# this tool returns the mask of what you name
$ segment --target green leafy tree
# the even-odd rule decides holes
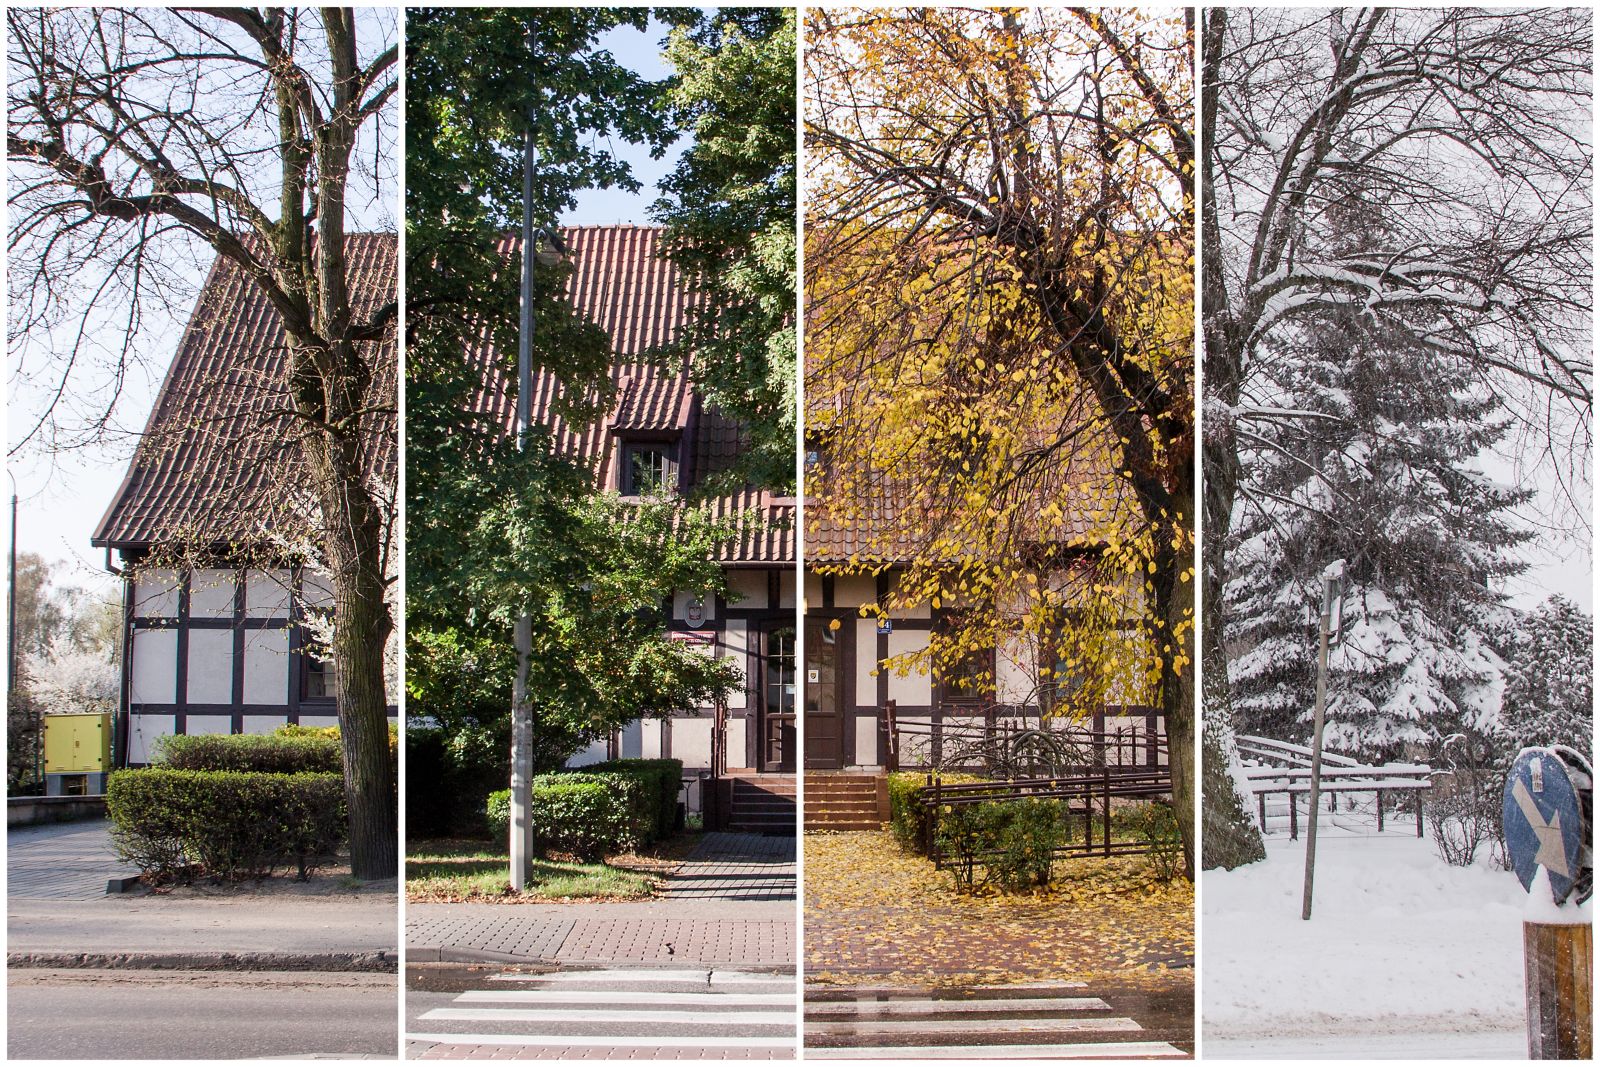
[[[613,143],[644,144],[659,153],[676,135],[662,102],[666,85],[643,78],[612,59],[601,38],[617,28],[647,29],[646,9],[422,10],[408,15],[408,455],[408,690],[414,726],[461,790],[477,794],[505,775],[515,619],[527,612],[534,620],[529,695],[534,708],[536,762],[549,768],[630,719],[711,702],[738,681],[735,669],[667,638],[662,608],[673,590],[718,591],[721,581],[714,550],[729,531],[681,502],[649,501],[635,507],[594,491],[594,471],[556,449],[547,427],[535,426],[520,450],[498,417],[482,414],[487,368],[468,356],[486,346],[506,359],[517,351],[518,273],[502,236],[522,220],[521,147],[531,117],[536,152],[535,221],[548,225],[588,187],[641,188]],[[583,318],[562,292],[563,266],[537,269],[533,361],[561,386],[555,412],[573,424],[596,417],[610,405],[613,349],[606,332]],[[693,13],[670,12],[660,16],[683,25]],[[496,376],[515,379],[508,365]]]
[[[796,292],[795,12],[793,8],[725,8],[672,32],[664,54],[677,73],[666,99],[673,120],[694,132],[694,142],[661,187],[664,195],[653,207],[654,217],[666,227],[668,253],[704,298],[692,310],[674,350],[694,354],[693,375],[705,398],[750,428],[749,446],[736,473],[756,483],[786,490],[794,484],[796,345],[794,323]]]

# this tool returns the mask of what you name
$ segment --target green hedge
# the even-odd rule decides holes
[[[187,883],[200,873],[217,881],[265,877],[280,867],[292,864],[302,880],[329,860],[345,835],[346,815],[342,775],[324,773],[277,773],[193,770],[160,767],[118,771],[109,778],[106,807],[113,824],[112,835],[119,857],[138,866],[147,881],[157,884],[175,880]]]
[[[535,847],[573,853],[587,858],[637,848],[671,836],[677,829],[678,794],[681,787],[682,761],[664,760],[618,760],[534,777],[532,784],[532,811]],[[486,806],[486,820],[490,836],[503,841],[509,831],[509,789],[491,793]]]
[[[172,735],[160,741],[158,760],[161,765],[174,770],[255,772],[283,774],[310,773],[342,774],[342,750],[338,738],[316,733],[290,735],[280,734],[262,735]]]
[[[578,773],[603,776],[624,775],[639,779],[645,788],[637,812],[641,844],[666,839],[677,833],[678,796],[682,788],[683,763],[676,759],[620,759],[583,768]]]
[[[545,775],[536,777],[531,784],[530,814],[534,829],[533,844],[537,850],[570,853],[584,859],[596,859],[637,846],[631,800],[638,788],[618,788],[618,783],[604,779],[579,780],[570,775]],[[487,804],[487,820],[491,835],[504,841],[509,831],[509,789],[490,794]]]

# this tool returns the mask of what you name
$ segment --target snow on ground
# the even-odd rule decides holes
[[[1377,835],[1371,831],[1324,826],[1320,827],[1312,920],[1300,919],[1305,844],[1280,833],[1267,837],[1268,860],[1229,872],[1206,871],[1202,883],[1203,1035],[1206,1057],[1321,1058],[1325,1057],[1432,1058],[1525,1057],[1521,921],[1527,898],[1513,873],[1491,868],[1485,848],[1473,868],[1452,868],[1439,859],[1431,839],[1417,839],[1410,827]]]

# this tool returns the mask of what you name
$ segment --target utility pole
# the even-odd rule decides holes
[[[531,782],[533,766],[533,711],[527,694],[532,646],[532,616],[525,612],[516,621],[514,640],[518,658],[512,701],[511,774],[509,814],[509,849],[510,883],[513,892],[523,892],[532,876]],[[521,284],[516,415],[517,448],[525,449],[531,416],[534,273],[535,266],[534,183],[535,153],[534,110],[530,105],[525,136],[523,166],[522,275]]]
[[[1324,569],[1322,576],[1322,599],[1319,620],[1319,650],[1315,705],[1305,870],[1302,911],[1302,920],[1309,920],[1312,912],[1313,882],[1320,798],[1323,742],[1330,633],[1338,628],[1333,620],[1336,609],[1342,618],[1342,591],[1345,563],[1341,558]]]

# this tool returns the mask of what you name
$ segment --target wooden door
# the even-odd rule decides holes
[[[762,713],[761,770],[766,771],[793,771],[795,764],[795,629],[791,626],[780,626],[764,632],[762,662]]]
[[[810,769],[837,769],[843,766],[843,719],[840,692],[842,679],[840,643],[844,634],[852,631],[844,627],[830,630],[828,618],[807,617],[806,623],[805,671],[804,684],[805,768]]]

